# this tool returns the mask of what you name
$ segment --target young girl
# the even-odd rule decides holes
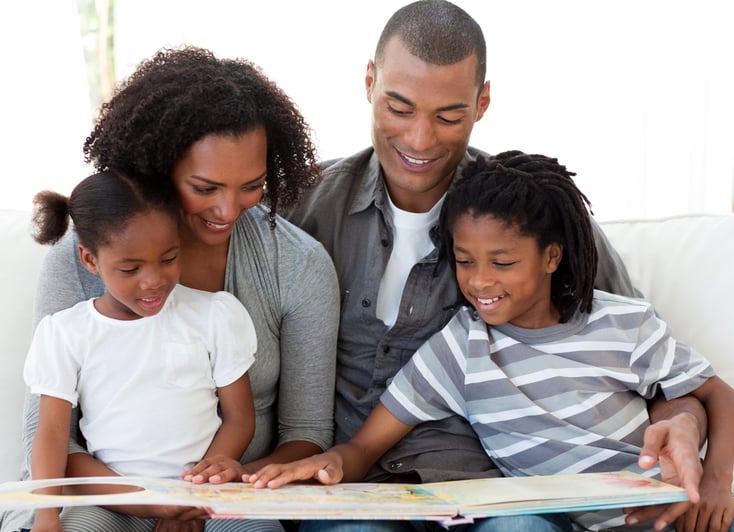
[[[105,286],[104,294],[44,318],[37,326],[23,373],[32,394],[40,394],[40,418],[32,452],[32,478],[61,478],[66,472],[71,409],[78,403],[82,412],[80,426],[89,451],[108,469],[99,475],[182,477],[196,482],[200,479],[186,474],[187,464],[200,463],[207,467],[206,473],[217,476],[222,459],[240,460],[254,433],[254,408],[247,371],[254,359],[256,340],[251,318],[238,300],[227,292],[210,293],[179,286],[179,256],[178,205],[174,198],[145,194],[138,182],[115,172],[102,172],[84,179],[67,198],[52,192],[40,192],[34,199],[35,240],[46,245],[56,242],[66,233],[70,217],[79,240],[78,250],[82,266],[100,278]],[[60,530],[63,520],[56,509],[38,509],[32,530]],[[129,517],[129,530],[153,530],[156,521]],[[173,508],[170,517],[203,517],[201,510]],[[242,530],[229,521],[222,529]],[[207,530],[217,529],[217,521],[207,522]],[[169,522],[167,530],[177,528]]]
[[[488,454],[507,476],[517,476],[620,470],[643,471],[638,465],[644,430],[649,424],[646,401],[660,391],[669,399],[692,393],[706,406],[712,440],[732,442],[734,427],[728,418],[734,403],[734,391],[716,376],[705,358],[674,339],[648,302],[593,290],[597,258],[584,195],[575,186],[569,172],[553,158],[510,151],[470,165],[446,196],[439,223],[444,233],[444,251],[454,266],[463,306],[445,328],[423,345],[397,375],[366,422],[350,441],[316,457],[284,466],[269,466],[243,480],[274,488],[295,479],[315,478],[324,483],[359,480],[376,459],[418,423],[458,414],[469,420]],[[625,524],[621,510],[569,515],[581,527],[607,528]],[[730,498],[732,451],[709,448],[719,468],[723,492]]]

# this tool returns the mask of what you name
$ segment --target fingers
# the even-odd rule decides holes
[[[194,484],[201,484],[207,482],[217,484],[239,480],[242,475],[242,466],[238,461],[226,456],[215,456],[206,458],[183,473],[183,479]]]
[[[294,481],[315,479],[324,484],[336,484],[341,480],[342,476],[341,468],[320,456],[313,457],[286,464],[271,464],[264,467],[252,475],[243,475],[243,481],[251,483],[256,488],[277,488]]]

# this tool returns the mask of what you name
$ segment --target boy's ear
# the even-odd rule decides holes
[[[562,259],[563,255],[563,247],[561,243],[554,242],[549,245],[546,249],[546,257],[547,273],[552,273],[556,271]]]
[[[99,273],[96,262],[96,258],[94,254],[88,249],[79,243],[78,249],[80,260],[85,269],[87,269],[91,274],[98,275]]]

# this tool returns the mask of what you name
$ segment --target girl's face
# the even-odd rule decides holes
[[[195,142],[174,165],[172,178],[180,200],[182,212],[182,233],[200,242],[212,246],[227,246],[235,223],[244,211],[256,205],[262,198],[267,168],[267,140],[265,130],[260,127],[238,136],[218,135],[208,135]]]
[[[130,320],[158,314],[177,282],[180,274],[178,257],[179,249],[178,221],[168,212],[153,210],[135,216],[128,221],[123,230],[112,235],[108,243],[100,247],[95,255],[80,244],[79,249],[82,263],[89,271],[100,276],[106,288],[105,293],[95,301],[95,308],[105,316],[122,320]]]
[[[483,321],[490,325],[509,323],[524,328],[539,328],[558,324],[558,314],[550,299],[551,275],[556,269],[562,256],[562,247],[555,243],[540,252],[535,238],[520,235],[515,227],[510,227],[488,215],[474,216],[470,214],[463,214],[457,218],[453,230],[454,249],[457,281],[462,294],[475,307]]]

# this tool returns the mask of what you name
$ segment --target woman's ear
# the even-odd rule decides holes
[[[78,249],[80,260],[85,269],[87,269],[91,274],[98,275],[99,273],[96,262],[96,258],[94,254],[87,248],[79,243]]]
[[[556,271],[562,259],[563,255],[563,247],[561,243],[553,242],[547,246],[545,254],[546,260],[546,269],[547,273],[552,273]]]

